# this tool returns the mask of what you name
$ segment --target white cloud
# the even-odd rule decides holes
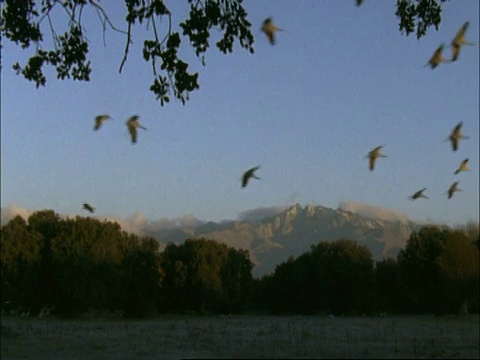
[[[124,231],[142,236],[150,232],[166,229],[172,229],[190,227],[195,227],[206,222],[201,220],[190,214],[186,214],[180,217],[168,218],[164,217],[157,220],[149,221],[144,214],[137,212],[126,218],[122,218],[114,215],[100,216],[92,216],[101,221],[117,222]],[[1,209],[1,225],[4,225],[16,216],[19,215],[26,220],[32,214],[38,210],[30,210],[14,204],[11,204]],[[58,214],[62,218],[75,218],[76,215],[70,215]]]
[[[288,208],[290,206],[272,206],[270,207],[261,207],[244,211],[239,213],[238,218],[241,221],[252,221],[261,220],[267,217],[276,215],[278,213]]]
[[[338,208],[343,210],[352,212],[360,215],[366,217],[383,220],[391,221],[395,221],[408,222],[409,218],[403,213],[395,210],[366,204],[364,203],[350,201],[352,202],[340,202]]]
[[[195,227],[206,222],[201,220],[190,214],[186,214],[180,217],[170,218],[163,217],[158,220],[151,221],[148,226],[148,230],[152,231],[156,231],[164,229],[172,229],[190,227]]]
[[[145,229],[148,223],[148,221],[144,215],[140,213],[135,213],[127,218],[123,219],[116,216],[99,216],[95,218],[102,220],[106,220],[112,222],[116,222],[120,225],[122,229],[128,233],[132,233],[140,236],[144,235]]]
[[[18,215],[22,217],[25,220],[27,220],[29,216],[34,212],[30,210],[28,210],[17,205],[12,203],[5,207],[1,208],[0,224],[2,225],[2,226],[6,224],[12,219]]]

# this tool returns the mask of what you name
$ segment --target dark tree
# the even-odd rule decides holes
[[[6,38],[25,49],[29,49],[33,43],[35,49],[26,64],[13,63],[13,69],[38,87],[46,84],[44,65],[54,67],[58,79],[72,78],[79,81],[90,81],[91,63],[89,59],[89,46],[81,15],[88,16],[95,12],[103,28],[103,43],[107,29],[121,33],[125,36],[125,49],[119,67],[121,71],[132,48],[131,33],[134,26],[146,26],[151,36],[143,41],[142,57],[152,66],[153,81],[150,88],[162,105],[170,101],[171,93],[184,104],[191,92],[199,88],[198,73],[189,70],[189,64],[180,58],[178,53],[183,40],[193,47],[198,58],[205,66],[205,55],[213,40],[219,51],[226,54],[232,52],[235,41],[239,42],[241,47],[253,53],[254,38],[251,29],[252,25],[242,4],[242,0],[208,0],[200,1],[188,0],[189,16],[179,23],[182,33],[172,30],[172,14],[163,0],[124,0],[125,12],[125,23],[118,26],[111,21],[107,12],[99,0],[21,0],[1,0],[2,8],[0,22],[0,36]],[[418,40],[425,35],[430,27],[434,26],[437,30],[441,22],[441,3],[447,0],[397,0],[396,14],[399,19],[399,30],[407,36],[415,31]],[[53,14],[56,10],[65,16],[69,26],[61,28]],[[212,30],[219,34],[212,40]]]
[[[242,311],[248,302],[253,282],[251,272],[252,266],[247,252],[230,248],[224,244],[202,238],[203,239],[187,239],[182,245],[168,244],[162,255],[162,267],[164,275],[163,288],[164,303],[167,311],[182,312],[188,310],[193,310],[200,314],[207,312],[231,312]]]
[[[445,281],[446,299],[453,305],[453,310],[458,309],[460,314],[464,314],[469,312],[469,306],[473,311],[478,311],[479,291],[480,285],[479,281],[480,273],[479,260],[480,262],[480,253],[476,246],[463,232],[457,231],[451,233],[445,244],[442,252],[436,261],[439,267],[441,275]]]
[[[321,275],[319,282],[324,281],[328,282],[328,288],[323,288],[321,294],[329,294],[330,300],[330,309],[334,314],[351,313],[361,313],[369,311],[369,299],[372,291],[373,269],[373,262],[371,253],[366,246],[361,246],[355,241],[341,239],[330,243],[322,243],[312,248],[311,252],[316,266]]]
[[[1,294],[2,308],[6,305],[15,308],[37,308],[37,297],[34,290],[39,280],[39,274],[41,259],[41,253],[43,240],[41,234],[37,232],[29,230],[25,220],[19,216],[18,215],[1,228],[0,239],[1,256],[0,259],[1,283]]]
[[[37,296],[37,300],[41,306],[52,306],[55,302],[55,295],[57,292],[57,285],[55,277],[54,263],[52,249],[52,244],[55,238],[61,231],[63,224],[59,215],[52,210],[43,210],[32,213],[28,219],[28,225],[29,231],[42,234],[41,261],[39,272],[39,281],[35,289]]]
[[[425,227],[416,233],[412,233],[408,241],[405,249],[400,251],[397,258],[399,264],[402,283],[405,287],[407,293],[409,306],[408,311],[421,312],[435,312],[444,311],[441,305],[437,303],[437,299],[442,296],[442,288],[440,284],[440,274],[436,260],[441,253],[445,244],[447,237],[447,232],[434,227]]]
[[[387,258],[376,263],[374,272],[375,288],[375,305],[378,311],[383,312],[397,312],[401,311],[403,303],[407,301],[407,300],[403,294],[404,292],[401,285],[399,267],[397,261],[391,258]]]
[[[158,252],[158,242],[151,238],[142,238],[135,249],[131,253],[127,255],[122,264],[123,275],[123,285],[126,292],[124,309],[126,317],[144,317],[156,313],[160,289],[162,285],[162,272],[160,262],[160,256]]]
[[[311,247],[311,250],[296,258],[291,258],[277,266],[273,275],[262,280],[261,286],[266,288],[258,291],[268,298],[261,300],[270,304],[270,310],[277,313],[297,313],[312,314],[316,313],[355,314],[371,311],[371,296],[373,288],[373,262],[370,251],[364,246],[359,246],[356,242],[347,240],[339,240],[332,242],[322,242]]]
[[[249,254],[247,250],[240,250],[229,248],[226,263],[221,272],[222,289],[223,295],[222,305],[224,313],[235,313],[244,311],[251,305],[251,297],[253,289],[253,282],[252,273],[253,265],[249,257]]]

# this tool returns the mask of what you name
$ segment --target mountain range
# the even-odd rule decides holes
[[[259,277],[274,271],[276,265],[286,260],[291,256],[296,257],[309,250],[311,246],[324,241],[332,241],[338,239],[347,239],[356,241],[361,245],[366,245],[371,252],[374,260],[380,260],[387,257],[396,257],[399,251],[404,248],[411,233],[420,229],[423,225],[411,221],[406,218],[394,219],[386,219],[370,217],[349,211],[343,208],[334,209],[321,206],[306,205],[305,207],[295,204],[275,214],[258,219],[224,221],[220,223],[208,222],[194,226],[171,229],[150,230],[146,235],[151,236],[159,241],[162,249],[170,242],[179,244],[187,239],[204,238],[214,240],[235,248],[248,250],[254,266],[253,277]]]

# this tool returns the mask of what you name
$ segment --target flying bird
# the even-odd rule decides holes
[[[440,63],[448,61],[443,57],[442,52],[444,48],[444,44],[441,44],[434,53],[428,62],[425,66],[429,66],[432,68],[430,69],[435,69]]]
[[[449,141],[451,142],[452,150],[455,151],[458,149],[459,140],[464,139],[469,139],[469,137],[465,136],[461,133],[461,129],[463,125],[463,122],[459,122],[452,131],[448,138],[444,141]]]
[[[134,145],[137,141],[137,128],[140,128],[144,130],[148,130],[146,128],[141,125],[140,126],[139,120],[138,122],[139,116],[135,115],[131,117],[130,118],[126,123],[127,126],[131,137],[132,142]]]
[[[447,192],[448,194],[448,199],[450,199],[456,191],[457,192],[462,191],[458,186],[459,182],[454,182],[449,188]]]
[[[452,41],[451,43],[452,49],[452,57],[450,61],[450,62],[454,62],[458,59],[460,52],[462,46],[469,45],[476,45],[473,43],[465,40],[465,34],[469,26],[469,22],[468,21],[464,23],[464,24],[458,31],[455,37]]]
[[[468,164],[469,158],[467,158],[463,160],[458,168],[454,173],[456,175],[462,171],[468,171],[472,169],[468,167]]]
[[[254,172],[260,168],[260,166],[257,166],[248,170],[243,174],[242,183],[242,188],[245,188],[247,185],[250,178],[260,179],[262,179],[256,176],[255,176]]]
[[[356,0],[356,6],[358,7],[362,5],[363,1],[364,0]]]
[[[425,188],[422,189],[414,193],[413,195],[409,196],[410,201],[411,200],[415,200],[419,198],[424,198],[428,199],[429,198],[422,194],[427,189]]]
[[[266,19],[265,19],[261,28],[261,32],[262,30],[267,36],[271,44],[274,45],[275,43],[275,32],[279,31],[283,31],[284,30],[276,26],[273,22],[271,17],[270,17]]]
[[[94,213],[95,210],[96,209],[87,203],[84,203],[82,208],[85,210],[89,211],[90,213]]]
[[[111,117],[110,116],[105,114],[106,115],[99,115],[95,117],[95,121],[94,130],[95,131],[99,130],[105,120],[111,119]]]
[[[381,145],[379,146],[378,146],[374,149],[368,153],[367,157],[369,158],[369,167],[370,171],[373,171],[375,166],[375,162],[378,157],[387,157],[379,152],[385,145]]]

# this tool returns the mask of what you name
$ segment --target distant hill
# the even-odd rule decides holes
[[[252,260],[256,266],[253,271],[253,275],[257,277],[274,271],[276,265],[286,260],[291,256],[297,256],[309,250],[311,245],[324,241],[331,241],[342,238],[353,240],[369,248],[375,260],[379,260],[385,257],[395,257],[399,251],[405,247],[407,240],[413,231],[417,231],[423,226],[407,219],[393,220],[378,219],[367,217],[342,209],[333,209],[321,206],[308,205],[304,207],[296,204],[272,216],[268,216],[262,219],[245,221],[228,221],[220,223],[209,222],[192,228],[173,229],[153,231],[145,235],[153,236],[162,244],[161,249],[169,242],[180,243],[189,238],[198,238],[202,237],[224,243],[231,247],[249,250]]]

